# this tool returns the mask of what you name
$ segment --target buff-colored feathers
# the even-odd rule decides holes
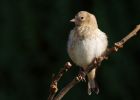
[[[73,19],[70,21],[75,23],[75,25],[79,26],[84,25],[89,26],[89,25],[93,27],[93,28],[97,28],[98,27],[96,19],[94,15],[89,13],[85,11],[81,11],[77,13],[74,19]]]
[[[68,53],[73,62],[77,65],[83,68],[84,69],[86,69],[89,64],[91,64],[94,58],[98,58],[99,57],[103,54],[107,47],[108,43],[106,34],[99,29],[98,28],[97,22],[95,16],[92,14],[88,12],[84,11],[79,11],[75,16],[75,17],[70,21],[75,23],[75,27],[71,30],[69,37],[68,44]],[[94,79],[95,79],[96,72],[96,68],[95,67],[88,75],[88,94],[90,95],[94,90],[97,95],[99,92],[99,90]]]

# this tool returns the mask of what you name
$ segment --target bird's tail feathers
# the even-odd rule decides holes
[[[88,83],[88,93],[90,96],[93,91],[97,94],[99,93],[99,89],[97,83],[96,84],[95,79],[91,80],[89,80]]]

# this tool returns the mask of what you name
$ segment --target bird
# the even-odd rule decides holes
[[[70,32],[69,37],[68,35],[67,50],[68,54],[71,59],[76,65],[81,67],[84,70],[92,63],[95,58],[99,58],[106,50],[108,45],[108,41],[106,33],[102,32],[98,27],[97,21],[95,15],[86,11],[79,11],[72,20],[69,21],[72,22],[76,25],[75,26]],[[97,68],[93,68],[87,75],[88,79],[88,94],[91,95],[93,91],[97,94],[99,93],[99,89],[97,84],[95,80],[96,72]]]

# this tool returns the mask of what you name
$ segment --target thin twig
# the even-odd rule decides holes
[[[66,93],[74,86],[82,80],[84,79],[88,72],[90,72],[93,68],[98,67],[103,60],[107,59],[110,54],[116,52],[121,48],[122,48],[125,43],[131,38],[137,34],[140,29],[140,24],[138,25],[137,25],[135,29],[126,36],[121,40],[120,41],[115,43],[113,47],[106,50],[106,51],[102,56],[97,59],[94,59],[93,63],[87,67],[87,69],[83,71],[80,71],[78,75],[69,83],[54,97],[55,98],[51,100],[61,100]]]
[[[55,95],[58,90],[58,89],[57,85],[59,80],[60,80],[64,73],[64,72],[68,71],[71,67],[72,66],[70,62],[66,62],[66,63],[63,68],[61,68],[58,74],[54,76],[54,74],[52,80],[50,87],[50,94],[48,98],[48,100],[53,100],[53,99]]]
[[[117,50],[124,47],[122,46],[130,39],[135,36],[136,36],[140,29],[140,24],[136,26],[136,28],[131,31],[131,32],[118,42],[114,43],[114,46],[111,48],[107,49],[106,54],[106,56],[109,56],[110,54],[111,53],[119,51]]]
[[[53,100],[61,100],[61,97],[62,99],[64,95],[75,85],[80,81],[78,81],[75,79],[74,79],[64,87],[59,93]]]
[[[122,46],[131,38],[136,35],[137,35],[137,33],[140,29],[140,24],[138,25],[137,25],[135,29],[126,36],[120,41],[115,44],[121,46]]]

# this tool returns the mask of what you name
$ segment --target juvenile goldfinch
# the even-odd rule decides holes
[[[92,63],[93,59],[100,57],[105,51],[107,48],[108,42],[106,34],[99,29],[98,26],[96,19],[94,15],[86,11],[79,11],[71,21],[70,19],[70,21],[75,23],[75,27],[71,30],[68,41],[67,47],[68,53],[73,62],[77,65],[85,69],[89,66],[88,65]],[[88,93],[90,96],[93,90],[97,95],[99,92],[99,90],[96,83],[95,82],[96,69],[95,67],[92,71],[87,74],[88,78]]]

